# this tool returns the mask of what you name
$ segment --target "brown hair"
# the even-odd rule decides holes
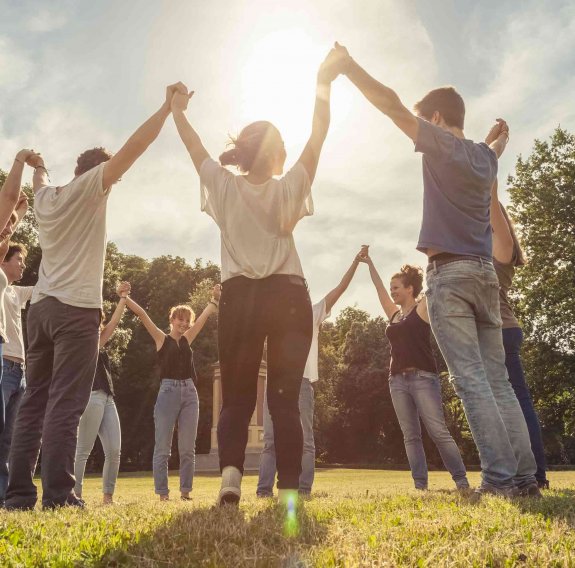
[[[426,94],[420,101],[415,104],[414,109],[417,114],[429,121],[432,117],[435,111],[439,112],[448,126],[455,127],[463,129],[465,116],[465,105],[462,97],[453,87],[448,86],[435,89]]]
[[[178,305],[171,308],[169,312],[169,317],[170,321],[175,318],[183,316],[187,316],[190,318],[190,322],[194,322],[196,317],[195,313],[190,306],[186,305]]]
[[[77,165],[75,169],[75,175],[78,176],[83,174],[100,164],[109,160],[114,155],[109,151],[101,146],[84,151],[77,159]]]
[[[522,248],[518,237],[516,233],[515,226],[506,209],[500,201],[499,205],[506,220],[513,240],[514,248],[514,266],[522,266],[526,264],[527,260],[524,253]]]
[[[237,138],[230,137],[230,144],[234,147],[221,154],[219,159],[222,166],[231,165],[236,166],[243,172],[249,172],[257,161],[264,160],[269,160],[266,150],[274,152],[277,150],[274,138],[274,134],[281,140],[278,129],[271,123],[267,121],[258,121],[250,124],[243,129]]]
[[[28,253],[27,248],[22,244],[11,242],[9,242],[9,247],[4,259],[4,262],[8,262],[17,252],[21,253],[23,257],[26,257]]]
[[[401,267],[400,271],[392,276],[392,279],[400,279],[404,287],[413,286],[413,297],[417,299],[423,288],[423,271],[421,267],[406,264]]]

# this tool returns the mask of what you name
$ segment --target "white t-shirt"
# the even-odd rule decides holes
[[[0,268],[0,335],[5,342],[9,341],[8,340],[6,329],[6,317],[4,303],[5,292],[8,285],[8,281],[4,271]]]
[[[4,346],[3,355],[18,358],[25,361],[25,354],[22,329],[22,323],[21,312],[25,307],[27,302],[31,299],[34,287],[30,286],[23,287],[19,286],[8,286],[6,289],[3,303],[6,319],[6,331],[8,338],[8,343]]]
[[[261,185],[254,185],[246,181],[244,176],[235,175],[208,157],[202,164],[200,171],[201,193],[201,209],[214,219],[221,231],[221,269],[222,281],[241,275],[256,279],[265,278],[273,274],[304,275],[296,249],[292,233],[297,223],[302,217],[313,214],[313,204],[309,177],[303,165],[299,162],[281,179],[271,179]]]
[[[67,185],[60,188],[49,186],[42,187],[35,194],[34,209],[39,229],[39,240],[42,251],[42,257],[38,279],[32,298],[32,304],[47,296],[54,297],[66,304],[78,307],[91,308],[101,308],[104,265],[106,246],[106,206],[110,188],[102,188],[104,162],[76,178]]]
[[[330,316],[330,312],[326,312],[326,302],[324,297],[321,301],[312,306],[313,318],[313,330],[312,341],[303,376],[313,383],[317,381],[319,377],[318,372],[319,346],[318,341],[319,330],[322,322]]]

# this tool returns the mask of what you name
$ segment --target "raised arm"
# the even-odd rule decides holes
[[[498,118],[495,125],[490,130],[485,140],[485,142],[496,154],[499,159],[504,151],[509,140],[509,128],[505,120]]]
[[[325,296],[326,309],[326,313],[330,312],[332,308],[342,295],[347,289],[353,278],[360,261],[360,251],[354,258],[353,262],[344,275],[338,285]]]
[[[416,116],[408,109],[404,106],[399,97],[392,89],[379,82],[369,74],[349,56],[347,49],[336,42],[336,49],[343,55],[347,57],[344,72],[351,81],[376,108],[386,115],[411,139],[416,143],[419,126]]]
[[[27,164],[33,167],[37,156],[32,150],[21,150],[16,156],[10,170],[0,191],[0,232],[4,229],[10,220],[11,216],[19,201],[24,165]]]
[[[307,172],[311,183],[314,180],[322,147],[328,132],[330,121],[330,107],[331,85],[332,82],[342,70],[342,66],[346,61],[346,56],[333,48],[321,65],[317,75],[317,79],[314,112],[312,122],[312,131],[309,139],[298,161],[302,163]]]
[[[498,183],[495,179],[491,192],[490,220],[492,227],[493,251],[493,255],[495,259],[504,264],[508,264],[512,261],[514,244],[513,238],[509,226],[508,222],[502,210],[502,206],[499,201],[498,196]]]
[[[105,163],[103,174],[103,185],[106,189],[118,181],[121,177],[146,150],[159,134],[170,112],[170,104],[174,93],[178,91],[187,93],[187,88],[181,82],[173,85],[168,86],[166,90],[166,98],[159,110],[155,113],[137,129],[118,152],[109,160]]]
[[[190,328],[184,335],[189,344],[193,342],[208,320],[211,315],[217,313],[219,305],[219,301],[221,293],[221,287],[219,284],[214,287],[212,297],[206,307]]]
[[[200,138],[190,124],[185,114],[189,100],[193,97],[194,92],[184,94],[177,91],[172,99],[171,104],[172,115],[181,139],[185,146],[199,175],[202,163],[205,159],[210,157],[207,151],[203,145]]]
[[[391,298],[384,285],[382,280],[369,255],[360,257],[360,261],[364,262],[368,265],[371,278],[377,292],[381,304],[387,317],[391,320],[392,316],[397,312],[398,308]]]
[[[126,297],[126,305],[140,320],[155,342],[157,350],[161,348],[165,340],[165,335],[152,321],[145,310],[129,297]]]
[[[99,347],[102,348],[109,340],[112,336],[116,328],[120,322],[126,307],[126,301],[130,291],[130,284],[127,282],[121,282],[117,287],[116,291],[120,298],[113,314],[109,321],[102,330],[100,334]]]

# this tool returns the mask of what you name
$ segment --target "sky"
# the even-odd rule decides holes
[[[105,146],[114,152],[162,103],[166,85],[181,80],[195,93],[187,114],[211,156],[217,158],[231,135],[253,120],[272,120],[283,135],[288,155],[287,169],[297,160],[310,134],[317,68],[335,40],[346,46],[355,60],[380,81],[395,90],[408,108],[434,87],[453,84],[465,99],[467,111],[465,133],[468,138],[482,140],[497,116],[508,120],[512,138],[499,166],[502,202],[507,203],[507,175],[512,174],[518,155],[528,156],[535,138],[547,139],[557,126],[575,132],[575,2],[567,1],[367,0],[141,0],[123,3],[106,0],[0,0],[0,168],[9,169],[16,151],[25,146],[42,152],[55,186],[70,181],[78,154],[90,147]],[[338,78],[332,87],[332,121],[313,187],[315,214],[299,222],[294,235],[313,301],[318,301],[338,283],[361,245],[366,243],[385,283],[405,263],[425,264],[425,256],[415,250],[422,211],[421,157],[413,152],[413,143],[364,99],[345,77]],[[220,262],[219,232],[212,219],[200,211],[199,178],[169,118],[160,136],[112,191],[108,209],[108,237],[125,253],[151,258],[164,254]],[[352,304],[375,316],[383,314],[366,267],[361,264],[353,282],[332,313]]]

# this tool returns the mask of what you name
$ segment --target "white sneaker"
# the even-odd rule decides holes
[[[222,472],[222,477],[221,488],[219,493],[217,502],[218,506],[231,505],[238,505],[241,495],[241,485],[242,475],[238,468],[231,466],[225,466]]]

